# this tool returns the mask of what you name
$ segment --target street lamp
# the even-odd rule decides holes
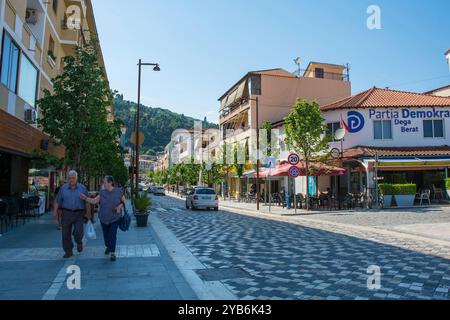
[[[138,68],[138,101],[136,115],[136,141],[135,145],[136,151],[135,157],[136,175],[136,188],[138,191],[139,185],[139,167],[140,143],[139,139],[140,119],[140,110],[141,82],[141,74],[142,66],[154,66],[153,71],[158,72],[161,70],[159,64],[157,63],[142,63],[142,59],[139,59]]]

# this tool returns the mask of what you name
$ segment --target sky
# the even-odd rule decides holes
[[[154,72],[149,66],[143,69],[141,101],[144,105],[163,108],[201,119],[206,116],[211,122],[218,122],[219,97],[249,71],[280,67],[293,72],[298,68],[293,61],[297,56],[301,58],[303,69],[311,61],[339,64],[349,63],[353,95],[374,86],[408,91],[423,92],[450,84],[450,69],[444,54],[450,47],[450,1],[446,0],[277,0],[92,0],[101,44],[111,88],[124,94],[125,99],[137,101],[137,65],[139,58],[145,62],[161,64],[161,72]],[[367,26],[369,15],[366,11],[371,4],[380,7],[381,29],[370,30]]]

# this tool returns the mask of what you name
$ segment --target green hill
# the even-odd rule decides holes
[[[141,129],[145,135],[145,141],[142,147],[142,152],[146,154],[153,155],[164,150],[165,146],[170,142],[171,136],[174,130],[179,129],[192,129],[196,119],[161,108],[154,108],[143,106],[141,108]],[[123,99],[123,95],[119,94],[114,96],[113,104],[114,112],[116,119],[120,119],[129,129],[127,133],[127,141],[130,141],[131,132],[134,127],[134,120],[136,112],[137,104]],[[217,124],[211,123],[203,120],[203,128],[218,128]]]

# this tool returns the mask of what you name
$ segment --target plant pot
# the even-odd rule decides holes
[[[391,195],[384,195],[383,198],[383,208],[390,208],[391,206],[393,196]]]
[[[415,195],[398,195],[394,196],[396,197],[397,206],[400,207],[410,207],[414,206],[415,199]]]
[[[137,224],[137,227],[143,228],[141,227],[147,227],[148,223],[148,215],[138,214],[139,215],[135,215]]]

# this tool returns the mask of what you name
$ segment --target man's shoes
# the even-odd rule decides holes
[[[78,253],[82,253],[83,251],[83,244],[79,244],[78,243],[77,248]]]
[[[73,255],[73,253],[71,252],[66,253],[63,257],[64,259],[68,259],[72,257]]]
[[[112,252],[110,259],[112,262],[115,262],[117,259],[116,255],[113,253]]]
[[[105,255],[109,255],[110,253],[110,251],[107,247],[105,250]]]

